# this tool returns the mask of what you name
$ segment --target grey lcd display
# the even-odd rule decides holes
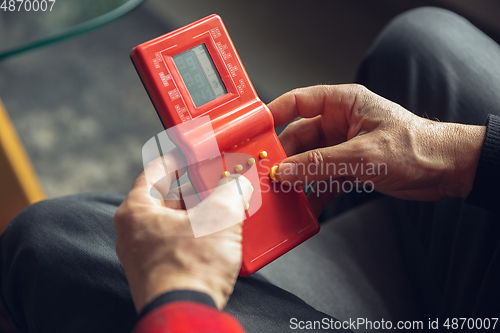
[[[211,101],[227,93],[226,87],[221,79],[212,59],[209,54],[205,44],[201,44],[173,57],[173,59],[178,71],[181,76],[195,106],[198,107]]]

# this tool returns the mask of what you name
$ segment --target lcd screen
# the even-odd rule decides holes
[[[181,76],[195,106],[198,107],[211,101],[227,93],[226,87],[221,79],[212,59],[209,54],[205,44],[201,44],[173,57],[174,62]]]

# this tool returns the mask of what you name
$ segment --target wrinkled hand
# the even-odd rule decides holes
[[[204,292],[212,297],[220,310],[224,307],[232,291],[241,265],[242,251],[242,223],[244,216],[244,207],[237,183],[242,192],[244,201],[249,202],[252,189],[249,181],[242,176],[223,179],[212,194],[189,211],[183,210],[181,201],[169,191],[171,181],[175,179],[174,173],[170,173],[165,177],[165,169],[160,158],[146,165],[145,171],[139,176],[130,192],[115,214],[115,227],[117,235],[116,252],[123,265],[135,306],[138,312],[149,302],[161,294],[175,289],[186,289]],[[193,218],[197,219],[204,218],[204,223],[216,225],[223,223],[233,226],[202,237],[194,238],[191,222]],[[163,160],[167,170],[177,170],[183,157],[178,149],[163,156]],[[182,186],[181,192],[185,195],[194,190],[189,186]],[[160,196],[150,195],[158,192]]]
[[[289,124],[280,136],[283,147],[289,157],[282,161],[278,170],[278,179],[296,184],[335,180],[343,181],[358,178],[361,182],[373,184],[376,191],[400,198],[414,200],[437,200],[449,197],[466,197],[471,190],[485,133],[485,127],[438,122],[416,116],[402,107],[381,97],[358,85],[340,85],[336,86],[315,86],[291,91],[273,101],[269,107],[275,119],[275,126],[281,126],[301,116],[301,120]],[[337,193],[335,190],[325,193],[309,193],[309,199],[313,208],[318,215]]]

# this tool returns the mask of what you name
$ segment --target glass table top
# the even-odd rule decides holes
[[[125,14],[145,0],[0,0],[0,60],[13,55],[94,29],[112,21]]]

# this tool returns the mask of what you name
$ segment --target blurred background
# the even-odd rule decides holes
[[[294,88],[316,84],[328,84],[353,82],[358,64],[382,28],[396,15],[412,8],[431,5],[450,9],[466,17],[498,42],[500,38],[500,2],[496,0],[352,0],[348,1],[326,0],[251,0],[148,0],[127,15],[91,32],[0,60],[0,96],[26,148],[48,196],[52,197],[85,192],[94,192],[126,194],[142,168],[141,150],[144,143],[163,129],[129,58],[129,52],[134,46],[213,13],[221,15],[250,77],[262,99],[268,102],[285,92]],[[0,10],[0,42],[15,31],[5,29],[9,13]],[[18,26],[33,27],[33,22],[18,21]],[[57,0],[54,6],[63,6],[66,0]],[[95,3],[105,3],[105,0],[94,0]]]

